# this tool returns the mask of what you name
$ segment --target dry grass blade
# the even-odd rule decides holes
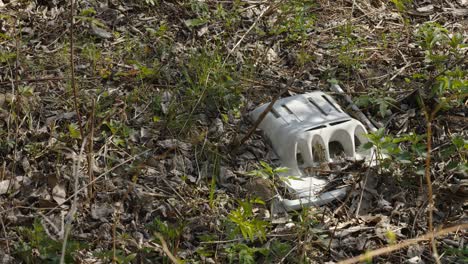
[[[162,247],[162,248],[164,252],[168,257],[174,264],[178,264],[183,263],[176,257],[175,257],[169,249],[166,242],[161,234],[157,233],[155,233],[156,237],[160,240]]]

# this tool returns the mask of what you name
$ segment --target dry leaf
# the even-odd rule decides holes
[[[53,199],[59,204],[61,204],[65,202],[66,198],[66,191],[65,186],[62,182],[62,184],[58,184],[53,188],[52,193]]]

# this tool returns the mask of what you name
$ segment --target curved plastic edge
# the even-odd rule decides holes
[[[300,210],[305,207],[316,206],[321,206],[329,203],[338,199],[344,198],[349,188],[343,188],[323,193],[317,196],[313,196],[305,198],[295,199],[297,200],[282,199],[281,201],[284,207],[287,211],[291,211]]]

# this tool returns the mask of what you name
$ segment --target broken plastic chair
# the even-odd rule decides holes
[[[293,200],[281,199],[282,203],[287,211],[296,210],[309,206],[319,206],[344,197],[346,193],[346,188],[326,192],[321,192],[327,183],[327,180],[315,177],[305,171],[309,168],[318,168],[322,162],[332,162],[335,157],[344,154],[348,158],[360,160],[370,157],[373,150],[361,151],[359,146],[368,142],[366,128],[357,120],[352,118],[346,113],[341,108],[331,96],[319,91],[289,97],[278,100],[260,123],[259,127],[269,139],[283,166],[290,169],[282,176],[297,176],[300,180],[292,179],[285,183],[289,190],[299,199]],[[257,108],[249,114],[255,122],[267,107],[268,103]]]

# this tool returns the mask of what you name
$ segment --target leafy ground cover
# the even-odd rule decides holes
[[[243,263],[335,263],[357,255],[424,235],[434,228],[449,227],[467,223],[467,76],[468,2],[464,0],[451,1],[397,0],[326,1],[322,0],[224,1],[181,0],[177,1],[143,0],[73,1],[55,1],[1,0],[0,5],[0,237],[0,257],[3,263]],[[252,126],[247,117],[248,111],[280,94],[286,96],[314,90],[329,91],[330,82],[338,82],[367,116],[382,128],[369,136],[371,142],[368,146],[378,149],[378,166],[371,168],[351,161],[324,174],[324,178],[336,173],[345,175],[351,190],[343,201],[280,216],[272,216],[271,205],[277,192],[284,192],[277,158],[259,131],[242,141]],[[464,263],[468,259],[464,226],[435,238],[435,248],[426,240],[365,261],[379,263]],[[331,93],[347,107],[342,95]]]

